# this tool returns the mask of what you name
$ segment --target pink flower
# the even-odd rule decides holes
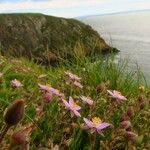
[[[96,117],[92,118],[92,121],[86,118],[83,119],[87,126],[91,131],[91,133],[97,132],[102,135],[103,135],[101,130],[108,127],[109,125],[110,127],[110,124],[105,122],[102,122],[100,118],[99,117]]]
[[[120,101],[125,100],[126,100],[126,96],[125,98],[122,94],[121,96],[121,93],[115,90],[111,91],[112,90],[107,90],[108,93],[114,98],[115,98]]]
[[[90,98],[83,96],[81,96],[82,101],[87,104],[92,105],[94,104],[93,100],[90,99]]]
[[[50,87],[49,93],[50,92],[56,96],[60,97],[64,97],[64,94],[62,93],[57,89]]]
[[[20,84],[22,83],[16,79],[12,80],[11,83],[12,87],[17,88],[24,86],[22,85],[24,84]]]
[[[69,97],[69,102],[68,102],[64,99],[62,99],[63,102],[66,108],[71,111],[71,117],[75,116],[74,115],[78,117],[81,117],[80,113],[77,111],[81,109],[81,107],[75,103],[72,97]]]
[[[54,88],[50,86],[38,84],[38,85],[42,91],[43,91],[54,94],[56,96],[60,97],[64,97],[64,94],[59,91],[59,90]]]
[[[50,86],[38,84],[39,88],[43,91],[48,92],[50,91]]]
[[[72,72],[66,71],[65,70],[65,74],[72,80],[74,80],[80,82],[81,78],[76,75],[71,73]]]
[[[81,88],[82,90],[83,86],[82,84],[81,86],[81,83],[77,81],[73,81],[75,82],[73,84],[77,87]]]

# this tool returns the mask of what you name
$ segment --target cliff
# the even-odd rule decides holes
[[[0,50],[3,55],[20,56],[24,56],[29,58],[33,58],[38,61],[43,62],[53,62],[57,61],[59,57],[67,58],[71,58],[71,57],[75,52],[78,48],[83,50],[83,54],[87,55],[91,53],[107,53],[111,51],[116,51],[116,49],[109,47],[96,31],[93,30],[90,26],[83,23],[74,19],[67,19],[55,17],[39,14],[0,14]]]

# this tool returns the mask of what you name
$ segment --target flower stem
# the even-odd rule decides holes
[[[10,126],[6,124],[4,125],[3,126],[1,130],[0,137],[0,143],[1,143],[5,135],[10,127]]]

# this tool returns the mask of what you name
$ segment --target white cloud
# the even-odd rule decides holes
[[[37,1],[33,1],[27,0],[29,1],[15,2],[17,3],[12,2],[8,2],[2,3],[0,5],[0,11],[14,10],[23,9],[23,10],[28,9],[34,9],[32,10],[39,9],[45,9],[64,8],[74,7],[83,6],[87,6],[100,4],[104,3],[109,0],[81,0],[83,1],[79,0],[57,0]]]
[[[144,0],[136,3],[135,8],[139,10],[140,9],[141,10],[146,9],[150,9],[150,1],[148,0]]]
[[[36,12],[43,13],[51,15],[66,17],[73,17],[86,15],[110,13],[115,12],[121,11],[125,11],[143,9],[150,9],[150,0],[137,0],[133,1],[129,0],[8,0],[10,1],[0,3],[0,13],[17,12]]]

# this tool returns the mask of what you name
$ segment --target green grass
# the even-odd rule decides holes
[[[38,82],[45,85],[48,84],[64,93],[67,98],[71,96],[78,100],[78,104],[82,107],[81,113],[82,117],[80,118],[75,117],[71,119],[70,115],[57,97],[54,97],[52,101],[48,104],[44,105],[44,114],[37,123],[30,137],[29,144],[30,149],[36,149],[40,147],[45,147],[50,148],[50,141],[60,147],[60,149],[68,149],[73,150],[104,149],[108,148],[117,149],[134,148],[138,149],[149,148],[150,134],[150,123],[148,116],[150,112],[149,101],[149,94],[150,90],[146,83],[144,78],[138,67],[131,71],[129,68],[127,60],[121,60],[117,63],[113,63],[113,59],[107,58],[103,59],[99,57],[94,59],[89,58],[85,58],[75,56],[73,61],[61,60],[61,63],[56,66],[58,67],[46,67],[38,65],[31,61],[24,59],[13,59],[2,57],[0,59],[0,71],[4,74],[1,80],[0,89],[0,115],[1,119],[4,111],[7,106],[17,99],[23,98],[26,103],[25,115],[20,124],[12,128],[5,137],[5,139],[2,143],[4,147],[7,143],[11,145],[12,141],[9,137],[12,133],[22,126],[34,121],[35,118],[37,118],[35,109],[39,105],[43,104],[42,94],[38,87]],[[130,119],[129,119],[132,125],[132,131],[138,135],[142,139],[141,142],[137,142],[139,139],[135,141],[127,140],[122,134],[120,139],[115,139],[114,136],[119,136],[119,132],[123,131],[119,127],[121,115],[126,112],[129,106],[133,106],[134,113]],[[103,130],[104,137],[98,134],[91,134],[88,130],[84,130],[82,127],[84,124],[83,117],[89,117],[98,116],[103,120],[113,125],[109,128]],[[82,78],[81,81],[84,89],[78,89],[65,83],[66,79],[64,71],[68,70]],[[108,89],[117,90],[127,97],[127,101],[117,105],[115,101],[111,100],[106,90]],[[81,95],[90,96],[96,103],[96,108],[91,108],[83,104],[79,98]],[[21,88],[16,89],[12,88],[10,82],[15,78],[19,80],[24,86]],[[143,96],[145,103],[144,108],[140,108],[140,105],[137,100],[138,96]],[[105,87],[102,93],[97,94],[96,88],[101,82]],[[139,90],[139,86],[145,85],[145,90],[143,94]],[[2,118],[0,122],[0,127],[4,123]],[[43,78],[39,78],[40,75],[47,75]]]

